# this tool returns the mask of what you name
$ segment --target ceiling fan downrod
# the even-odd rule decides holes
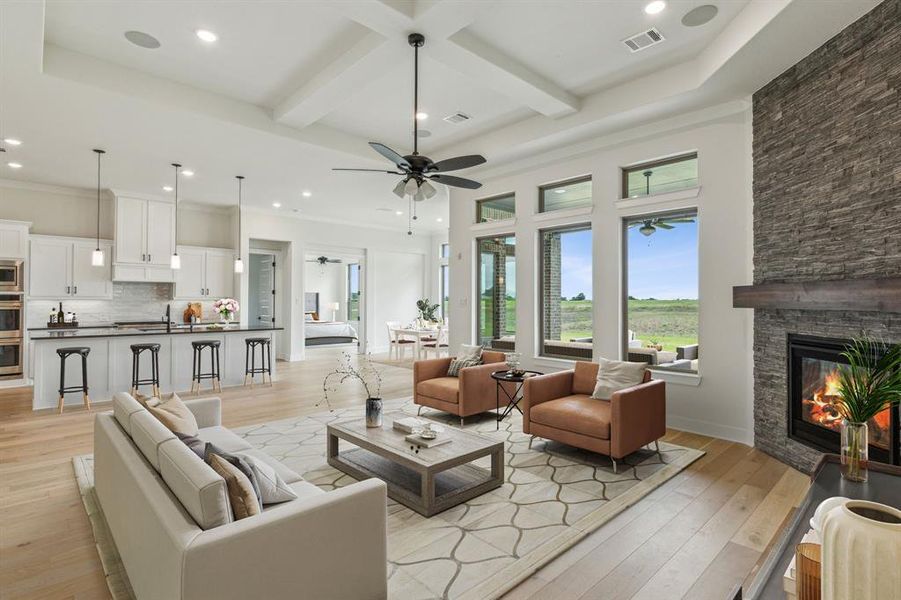
[[[413,140],[413,155],[418,156],[418,121],[417,117],[418,111],[418,54],[419,48],[423,46],[425,42],[425,38],[423,34],[417,33],[411,33],[408,37],[408,42],[414,49],[414,104],[413,119],[414,123]]]

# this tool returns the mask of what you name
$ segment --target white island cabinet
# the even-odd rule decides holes
[[[131,385],[132,354],[129,346],[139,343],[157,343],[161,346],[159,354],[160,386],[163,393],[176,392],[187,397],[197,397],[188,393],[191,388],[193,350],[191,341],[219,340],[221,387],[244,385],[246,339],[250,337],[268,337],[273,348],[276,344],[275,336],[279,329],[255,329],[232,326],[222,330],[174,330],[170,333],[160,332],[133,333],[114,329],[85,328],[75,331],[30,330],[32,351],[31,376],[34,382],[33,410],[56,408],[58,401],[60,359],[56,352],[58,348],[81,346],[90,348],[87,363],[89,395],[92,402],[103,402],[111,400],[113,394],[120,391],[128,392]],[[66,363],[66,387],[81,385],[81,357],[72,356]],[[144,352],[140,362],[140,379],[151,377],[150,353]],[[66,406],[81,406],[82,401],[80,393],[66,394]],[[204,379],[199,396],[215,395],[209,379]],[[202,371],[210,371],[210,350],[203,350]],[[271,363],[273,379],[277,379],[275,359]],[[139,388],[144,394],[150,394],[150,385]],[[256,384],[262,383],[261,374],[255,377]],[[257,350],[257,367],[260,358]]]

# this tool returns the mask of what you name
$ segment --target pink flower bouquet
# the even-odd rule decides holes
[[[230,298],[225,298],[214,301],[213,307],[220,315],[221,319],[226,322],[230,321],[235,313],[239,310],[239,304],[237,300]]]

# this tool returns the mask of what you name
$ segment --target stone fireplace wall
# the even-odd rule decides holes
[[[813,281],[901,276],[901,0],[887,0],[753,95],[754,283]],[[821,454],[788,437],[787,334],[794,333],[843,338],[867,333],[901,343],[901,313],[778,310],[755,310],[754,331],[755,445],[804,472],[812,469]]]

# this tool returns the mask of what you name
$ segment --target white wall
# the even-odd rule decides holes
[[[308,262],[313,256],[308,254],[304,267],[306,285],[305,292],[319,292],[320,320],[332,320],[333,312],[329,307],[331,303],[336,302],[340,305],[337,314],[337,320],[341,321],[346,320],[346,287],[347,267],[346,263],[331,263],[321,266],[317,263]]]
[[[366,351],[379,352],[387,350],[387,334],[384,321],[393,319],[409,321],[416,317],[415,301],[429,286],[429,276],[425,267],[431,247],[431,234],[415,234],[410,236],[401,231],[353,226],[327,221],[290,217],[244,207],[243,214],[241,253],[247,256],[249,239],[283,242],[287,244],[285,267],[290,276],[291,311],[286,316],[285,328],[290,338],[290,360],[302,360],[305,356],[303,325],[303,295],[306,279],[303,267],[305,257],[312,252],[328,254],[330,249],[337,254],[344,252],[364,256],[363,265],[364,273],[363,286]],[[240,278],[240,294],[242,303],[247,301],[247,270]]]
[[[732,308],[732,287],[752,281],[750,138],[751,111],[741,105],[740,110],[705,123],[688,124],[678,119],[595,141],[595,149],[580,148],[580,155],[564,159],[559,155],[530,157],[529,163],[504,167],[505,174],[482,179],[484,187],[476,191],[453,189],[450,205],[451,282],[450,345],[474,341],[475,238],[494,233],[516,233],[517,252],[517,350],[523,353],[528,367],[544,371],[566,368],[572,363],[537,357],[537,230],[565,221],[566,215],[536,217],[539,185],[587,174],[592,175],[594,206],[590,212],[568,218],[591,222],[593,231],[594,277],[594,356],[621,359],[623,299],[622,276],[622,217],[695,206],[699,212],[699,340],[701,360],[699,377],[682,375],[680,383],[667,380],[668,426],[748,443],[753,443],[751,362],[752,311]],[[701,188],[698,197],[679,199],[677,194],[620,204],[621,166],[686,152],[698,151]],[[512,191],[516,193],[516,218],[514,223],[474,225],[474,199]]]

